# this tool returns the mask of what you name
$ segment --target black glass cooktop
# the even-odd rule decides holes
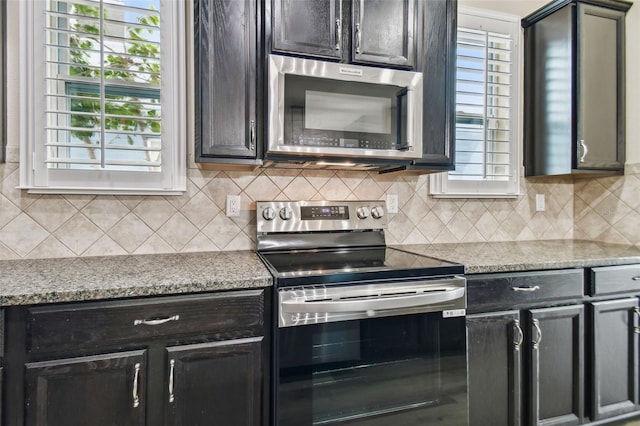
[[[464,266],[447,262],[442,260],[387,247],[359,248],[320,250],[313,250],[260,253],[264,261],[271,270],[279,285],[286,285],[339,283],[368,280],[424,277],[459,274],[464,274]]]

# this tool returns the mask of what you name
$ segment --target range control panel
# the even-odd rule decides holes
[[[257,221],[257,233],[329,231],[385,229],[387,225],[385,202],[380,200],[371,201],[273,201],[256,203]]]

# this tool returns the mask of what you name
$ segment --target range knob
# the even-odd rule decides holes
[[[358,207],[356,211],[357,217],[360,219],[366,219],[368,216],[369,218],[370,210],[368,207],[363,206],[359,207]]]
[[[380,206],[376,206],[371,209],[371,214],[374,219],[379,219],[383,217],[384,217],[385,211],[384,213],[384,208]]]
[[[283,207],[279,212],[279,214],[280,218],[284,220],[288,220],[292,218],[292,209],[289,207]]]
[[[272,207],[268,207],[263,210],[262,215],[265,220],[270,221],[274,219],[276,215],[274,210]]]

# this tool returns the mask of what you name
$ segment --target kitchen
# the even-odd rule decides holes
[[[398,213],[388,213],[387,244],[398,245],[444,243],[473,243],[480,256],[487,242],[548,240],[553,239],[584,239],[632,245],[640,244],[640,200],[637,196],[640,186],[637,171],[640,160],[640,147],[633,142],[640,133],[635,117],[640,106],[630,94],[637,93],[637,82],[628,77],[626,81],[626,168],[624,176],[577,179],[566,177],[521,179],[521,195],[511,199],[460,199],[434,198],[429,195],[429,179],[427,175],[379,174],[375,172],[298,169],[278,169],[221,171],[201,169],[191,163],[187,170],[186,193],[177,196],[99,195],[70,194],[66,195],[32,194],[20,189],[20,134],[17,126],[7,126],[6,162],[0,165],[2,186],[0,201],[0,259],[36,259],[145,254],[253,251],[256,244],[255,201],[268,199],[313,200],[370,200],[385,199],[387,195],[397,195]],[[627,42],[626,46],[627,76],[633,76],[640,65],[634,42],[640,27],[640,12],[632,7],[626,15]],[[535,1],[487,2],[471,1],[463,4],[525,15],[546,3]],[[18,45],[8,38],[7,95],[9,104],[18,97],[19,75],[17,68]],[[227,195],[240,195],[240,216],[228,217],[226,213]],[[8,107],[7,123],[20,122],[19,109]],[[542,194],[546,201],[545,211],[536,211],[536,194]],[[15,34],[16,20],[7,21],[7,35]],[[9,2],[10,9],[19,2]]]

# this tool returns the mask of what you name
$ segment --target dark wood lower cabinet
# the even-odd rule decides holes
[[[509,311],[471,315],[467,316],[468,340],[469,392],[471,396],[469,403],[469,417],[471,426],[501,425],[508,426],[519,426],[521,422],[521,375],[523,334],[520,324],[520,311]]]
[[[531,425],[577,425],[582,423],[584,414],[584,305],[574,305],[530,310],[528,328],[531,339],[529,346],[529,357],[530,361],[528,386],[529,400],[529,421]]]
[[[7,345],[4,368],[6,374],[3,417],[2,426],[195,426],[199,425],[258,426],[268,424],[270,391],[269,384],[269,332],[270,314],[264,308],[270,305],[270,294],[264,289],[116,301],[89,302],[8,308]]]
[[[590,415],[592,420],[600,420],[619,415],[634,412],[638,407],[638,358],[639,342],[638,335],[635,331],[637,326],[635,318],[638,311],[638,300],[635,297],[590,303],[591,324],[590,337],[591,346],[590,361],[591,392],[590,397]]]
[[[30,363],[25,365],[26,395],[26,426],[126,426],[145,425],[147,364],[145,350],[134,351]]]
[[[261,425],[261,385],[262,379],[261,362],[263,346],[263,338],[252,338],[181,346],[167,348],[168,370],[169,374],[167,401],[167,425],[175,426],[220,424],[239,426]]]

